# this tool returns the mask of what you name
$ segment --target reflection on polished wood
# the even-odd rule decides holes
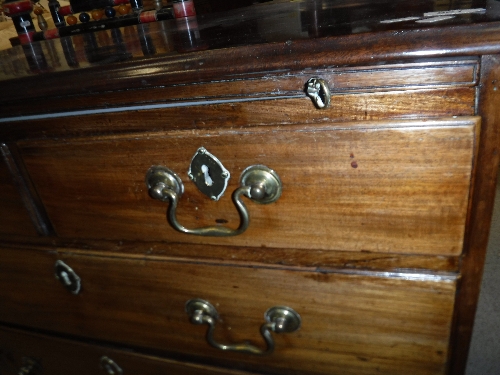
[[[274,43],[290,43],[297,40],[389,30],[400,30],[441,27],[500,20],[500,12],[494,7],[486,7],[486,0],[477,0],[469,2],[421,0],[410,3],[404,0],[351,1],[314,0],[295,1],[267,1],[251,5],[249,1],[230,2],[232,6],[218,1],[200,1],[197,21],[180,25],[178,19],[131,26],[34,43],[0,52],[1,69],[0,80],[5,80],[39,74],[45,74],[55,71],[80,69],[123,61],[133,60],[146,56],[160,56],[167,57],[188,51],[193,52],[208,48],[217,49],[253,44]],[[448,12],[458,8],[462,13],[451,14],[439,22],[425,22],[434,19],[433,13]]]

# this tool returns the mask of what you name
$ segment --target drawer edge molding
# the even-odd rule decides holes
[[[50,236],[54,234],[54,231],[43,206],[31,182],[15,146],[4,143],[0,143],[0,153],[12,177],[13,182],[19,193],[30,218],[38,234],[44,236]]]

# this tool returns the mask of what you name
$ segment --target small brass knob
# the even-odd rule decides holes
[[[312,78],[307,81],[305,90],[308,97],[310,97],[317,109],[325,109],[329,107],[331,102],[331,93],[329,88],[327,84],[323,79],[319,78]]]

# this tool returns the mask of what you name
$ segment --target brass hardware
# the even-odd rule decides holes
[[[277,201],[282,192],[282,184],[280,179],[276,172],[262,165],[255,165],[247,168],[243,171],[240,180],[240,186],[249,187],[251,188],[247,197],[260,204],[268,204]]]
[[[244,195],[253,201],[258,203],[265,204],[273,203],[280,197],[282,190],[282,186],[280,178],[274,171],[262,165],[255,165],[245,169],[242,174],[240,181],[240,187],[233,192],[232,198],[240,216],[240,225],[236,230],[225,227],[213,226],[202,228],[189,229],[180,224],[177,220],[176,215],[176,211],[178,203],[184,191],[184,186],[179,176],[169,169],[162,166],[154,166],[149,169],[146,175],[146,184],[149,191],[149,195],[153,198],[165,202],[170,200],[170,205],[167,212],[167,218],[172,227],[178,231],[189,234],[205,236],[215,236],[219,237],[228,236],[234,236],[245,232],[249,225],[249,216],[248,211],[242,199],[242,195]]]
[[[116,362],[115,362],[110,358],[106,356],[102,356],[100,360],[100,365],[103,370],[105,370],[108,375],[121,375],[123,374],[123,370],[118,366]]]
[[[41,372],[41,367],[38,362],[34,359],[29,357],[23,357],[22,360],[22,366],[19,370],[17,374],[18,375],[33,375]]]
[[[74,272],[72,268],[62,261],[58,259],[55,264],[55,276],[67,290],[76,295],[80,293],[81,287],[81,280],[79,276]]]
[[[265,350],[259,348],[248,343],[232,344],[222,344],[218,343],[214,340],[213,335],[218,317],[218,313],[214,306],[207,301],[200,299],[192,299],[186,302],[186,311],[192,324],[198,325],[205,324],[209,325],[206,335],[206,340],[211,346],[224,351],[232,351],[258,355],[269,355],[274,351],[275,345],[271,332],[280,333],[290,333],[298,330],[301,325],[301,318],[299,314],[289,307],[279,306],[273,307],[267,310],[264,315],[265,320],[260,329],[261,334],[267,346]]]
[[[327,84],[323,79],[319,78],[312,78],[307,81],[306,86],[306,93],[312,100],[315,105],[318,109],[325,109],[329,107],[331,102],[331,95],[330,90]]]
[[[218,201],[225,191],[230,177],[230,173],[214,155],[207,151],[204,147],[200,147],[193,157],[188,172],[188,176],[196,185],[201,192],[209,197],[214,201]]]

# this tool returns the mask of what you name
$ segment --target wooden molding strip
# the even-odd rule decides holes
[[[38,233],[43,236],[48,236],[53,235],[54,231],[41,202],[34,188],[31,183],[27,174],[24,170],[20,163],[20,159],[15,156],[11,146],[10,148],[5,142],[0,145],[0,150],[3,158],[12,176],[14,184],[18,190],[23,202],[34,225]]]

